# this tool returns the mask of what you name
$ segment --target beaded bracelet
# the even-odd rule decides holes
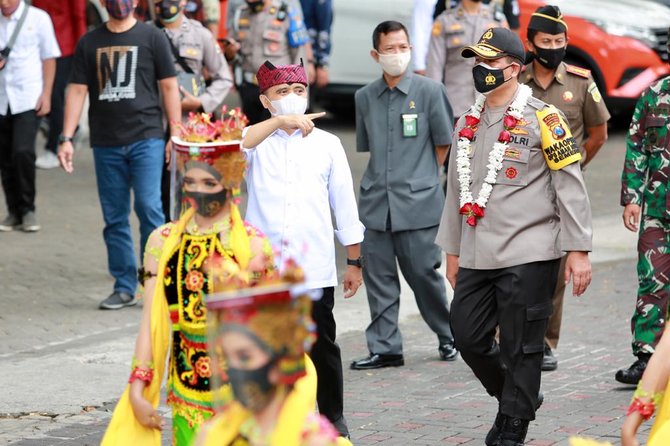
[[[633,400],[626,413],[627,416],[635,412],[639,412],[642,417],[645,421],[650,419],[653,415],[655,411],[655,405],[653,401],[647,402],[642,402],[639,398],[635,397]]]
[[[148,369],[137,367],[132,370],[128,382],[131,383],[137,380],[143,381],[149,384],[153,379],[154,372],[153,369]]]
[[[133,356],[131,364],[131,370],[140,367],[149,369],[153,369],[154,365],[153,361],[142,361],[138,360],[135,356]]]
[[[658,406],[662,400],[664,395],[664,391],[658,392],[649,392],[642,388],[642,382],[639,382],[635,392],[632,398],[646,398],[651,400],[655,406]]]
[[[625,415],[629,415],[637,411],[645,421],[650,419],[654,413],[657,405],[659,405],[665,392],[657,392],[655,393],[646,391],[642,387],[642,382],[640,382],[634,394],[630,405]],[[650,401],[643,401],[644,398]]]

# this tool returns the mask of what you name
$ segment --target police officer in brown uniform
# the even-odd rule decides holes
[[[549,5],[540,7],[532,14],[528,27],[528,45],[533,61],[519,79],[533,89],[533,96],[560,109],[566,116],[574,137],[579,145],[582,157],[581,163],[582,167],[592,160],[607,139],[607,125],[610,115],[596,84],[589,70],[564,63],[568,39],[568,28],[558,7]],[[553,298],[553,313],[549,320],[545,341],[545,347],[542,370],[548,371],[557,369],[557,360],[551,351],[557,347],[560,332],[565,284],[561,278],[564,272],[565,256],[561,262],[556,289]]]
[[[539,400],[544,335],[551,310],[551,300],[562,254],[567,251],[566,278],[573,280],[573,294],[581,295],[591,282],[591,268],[588,253],[592,247],[591,210],[579,163],[581,155],[568,126],[559,110],[532,96],[532,89],[517,82],[525,56],[524,45],[515,33],[505,28],[493,28],[484,33],[478,44],[466,47],[462,56],[477,58],[472,74],[477,92],[488,94],[478,95],[475,103],[457,123],[458,142],[450,151],[447,197],[436,242],[447,253],[447,278],[455,289],[451,310],[451,324],[456,347],[489,394],[499,401],[498,413],[484,443],[489,446],[518,446],[524,444],[529,422],[534,419]],[[497,325],[500,331],[499,344],[494,340]]]
[[[187,0],[159,0],[155,2],[157,25],[164,29],[171,43],[178,79],[185,73],[196,76],[185,78],[194,79],[200,77],[204,80],[189,88],[180,87],[182,97],[181,106],[183,115],[193,111],[213,112],[220,106],[232,86],[232,76],[228,65],[212,33],[199,22],[188,18],[184,14],[184,7]],[[205,68],[210,78],[210,83],[206,87],[203,76]]]
[[[232,38],[228,40],[225,50],[227,60],[234,60],[235,70],[235,82],[241,97],[243,110],[253,125],[270,117],[269,113],[262,105],[259,99],[260,93],[255,75],[259,68],[266,60],[276,66],[300,64],[301,60],[308,61],[307,45],[311,42],[303,20],[302,10],[297,0],[245,0],[245,4],[241,5],[235,12],[233,20]]]
[[[483,33],[489,28],[502,26],[507,28],[507,23],[503,13],[494,3],[487,5],[483,4],[481,0],[461,0],[456,7],[447,9],[438,16],[434,22],[427,57],[426,76],[444,84],[446,88],[450,104],[455,117],[459,117],[471,106],[474,101],[476,93],[470,72],[474,64],[474,60],[461,57],[461,51],[465,46],[475,44]]]

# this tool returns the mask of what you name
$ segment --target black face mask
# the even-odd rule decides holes
[[[275,387],[269,380],[269,373],[275,361],[269,361],[267,364],[256,369],[250,370],[246,370],[228,367],[227,374],[235,399],[252,412],[256,412],[267,406],[274,393]]]
[[[264,7],[264,0],[246,0],[246,3],[252,12],[257,13],[262,11]]]
[[[474,66],[472,70],[475,87],[478,92],[483,93],[487,93],[497,88],[512,78],[504,79],[503,70],[511,66],[511,64],[501,69],[487,66],[480,63]]]
[[[546,68],[551,69],[557,68],[566,55],[566,47],[559,48],[555,49],[548,49],[542,48],[535,46],[535,58],[540,64]]]
[[[180,4],[181,0],[163,0],[156,4],[158,11],[159,18],[164,22],[170,23],[176,19],[180,12]]]
[[[192,200],[198,214],[204,217],[211,217],[217,214],[224,206],[226,204],[228,192],[225,188],[222,191],[214,193],[194,192],[184,191],[184,196],[188,199]]]

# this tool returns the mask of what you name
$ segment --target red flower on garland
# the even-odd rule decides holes
[[[193,292],[197,292],[201,290],[204,284],[204,277],[201,272],[196,270],[191,270],[187,275],[185,279],[185,285],[188,290]]]
[[[209,378],[212,374],[210,363],[210,357],[200,357],[196,362],[195,366],[195,370],[198,375],[204,378]]]
[[[467,217],[466,222],[471,226],[476,226],[478,218],[483,218],[485,214],[484,209],[475,203],[466,203],[461,207],[460,212],[461,215],[465,215]]]
[[[465,127],[459,131],[459,137],[462,137],[467,139],[471,141],[475,133],[473,129],[468,127]]]
[[[506,130],[504,130],[500,132],[498,139],[499,142],[505,143],[509,143],[511,139],[511,133]]]
[[[504,128],[508,130],[512,129],[517,125],[518,121],[516,118],[508,114],[506,114],[503,120],[503,124]]]
[[[465,125],[468,127],[474,127],[478,125],[480,121],[480,119],[474,116],[470,115],[466,115],[465,118]]]

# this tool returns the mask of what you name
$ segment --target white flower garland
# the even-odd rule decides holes
[[[505,151],[509,147],[509,142],[495,142],[488,158],[487,173],[478,196],[475,201],[470,189],[471,175],[471,165],[469,156],[471,149],[471,139],[460,135],[457,144],[456,164],[460,190],[460,206],[462,207],[470,203],[475,204],[482,208],[485,208],[495,183],[497,175],[502,166],[502,162]],[[517,96],[507,109],[505,114],[514,118],[518,121],[523,118],[523,112],[532,93],[532,89],[526,85],[520,84]],[[474,105],[468,115],[479,120],[483,109],[486,98],[483,94],[479,94]]]

